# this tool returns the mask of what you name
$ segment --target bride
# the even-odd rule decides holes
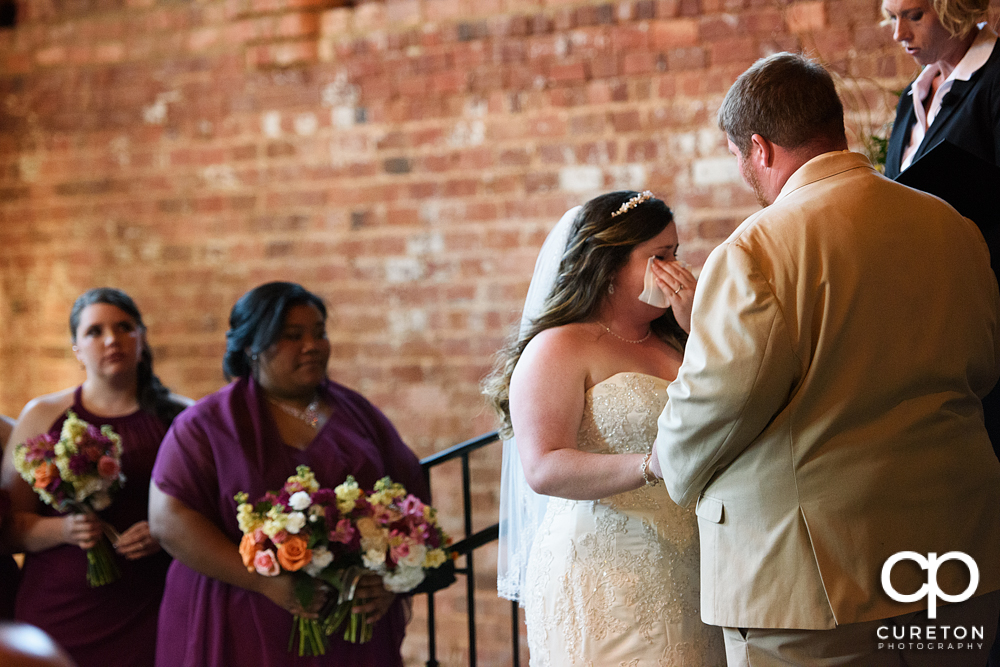
[[[648,191],[606,193],[566,213],[543,245],[529,291],[518,337],[500,356],[496,369],[485,385],[485,393],[503,421],[504,450],[498,590],[502,596],[519,601],[525,608],[531,666],[600,665],[712,667],[725,664],[722,634],[699,620],[699,558],[697,522],[693,512],[676,506],[648,468],[658,417],[667,400],[666,389],[678,372],[689,322],[696,279],[676,257],[679,239],[670,209]],[[649,267],[656,260],[670,280],[654,278]]]

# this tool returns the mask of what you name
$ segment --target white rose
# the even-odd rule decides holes
[[[333,561],[334,557],[332,553],[324,547],[317,547],[313,549],[312,560],[303,568],[309,576],[316,577]]]
[[[304,491],[298,491],[290,496],[289,500],[289,504],[292,509],[299,511],[307,509],[311,502],[310,495]]]
[[[416,544],[411,544],[408,555],[399,560],[399,564],[402,566],[422,568],[423,563],[426,553],[426,548],[424,545]]]
[[[306,516],[301,512],[291,512],[288,516],[285,526],[285,530],[289,533],[296,534],[306,525]]]
[[[387,590],[396,593],[404,593],[410,591],[418,585],[424,580],[425,576],[424,570],[420,567],[412,567],[400,566],[396,572],[383,575],[383,584]]]
[[[381,572],[384,568],[385,558],[385,554],[384,550],[367,550],[362,556],[364,566],[370,570],[377,572]]]

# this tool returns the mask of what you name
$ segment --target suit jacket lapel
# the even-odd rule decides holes
[[[927,132],[918,150],[914,156],[914,161],[927,152],[937,143],[937,137],[946,133],[951,117],[960,109],[966,96],[975,86],[984,68],[979,68],[968,81],[957,80],[953,82],[952,88],[944,97],[941,108]]]
[[[916,120],[913,108],[913,98],[911,94],[912,84],[901,93],[897,115],[898,122],[894,124],[890,136],[890,141],[887,153],[886,162],[887,168],[891,167],[895,174],[899,174],[903,154],[908,143],[912,127]]]

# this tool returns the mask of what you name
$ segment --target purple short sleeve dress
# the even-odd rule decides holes
[[[235,494],[245,490],[253,500],[280,487],[299,465],[309,465],[322,487],[335,487],[350,474],[366,489],[386,474],[420,497],[427,498],[426,485],[417,457],[405,446],[386,417],[359,394],[327,380],[320,388],[334,412],[304,451],[283,444],[257,384],[251,379],[240,379],[200,401],[177,418],[163,443],[152,476],[160,490],[207,517],[237,545],[242,537],[236,518]],[[298,665],[368,667],[401,667],[400,649],[405,629],[404,609],[399,599],[376,625],[372,642],[351,645],[335,634],[325,656],[301,657],[287,649],[293,616],[262,595],[212,579],[175,560],[170,569],[161,610],[156,664],[160,667],[210,667],[252,665],[258,667]]]
[[[79,667],[130,667],[151,666],[154,661],[158,611],[170,558],[164,551],[135,561],[115,556],[122,575],[116,582],[95,588],[89,586],[86,578],[87,560],[85,551],[74,545],[62,545],[44,551],[26,554],[16,602],[15,619],[41,627],[67,650]],[[98,417],[82,407],[79,387],[75,392],[72,410],[82,419],[96,426],[108,424],[122,437],[123,448],[122,467],[127,482],[113,497],[111,506],[98,514],[120,532],[147,518],[149,481],[156,455],[167,428],[157,416],[142,410],[123,417]],[[58,437],[65,418],[63,414],[49,430]],[[46,505],[39,510],[43,516],[58,516],[55,511]]]

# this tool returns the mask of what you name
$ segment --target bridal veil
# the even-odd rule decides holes
[[[524,603],[526,565],[534,537],[545,512],[547,497],[534,492],[528,485],[514,438],[503,442],[501,478],[497,593],[502,597]],[[567,211],[546,238],[538,256],[522,313],[519,331],[522,335],[540,314],[558,278],[560,265],[575,221],[582,207],[578,206]]]

